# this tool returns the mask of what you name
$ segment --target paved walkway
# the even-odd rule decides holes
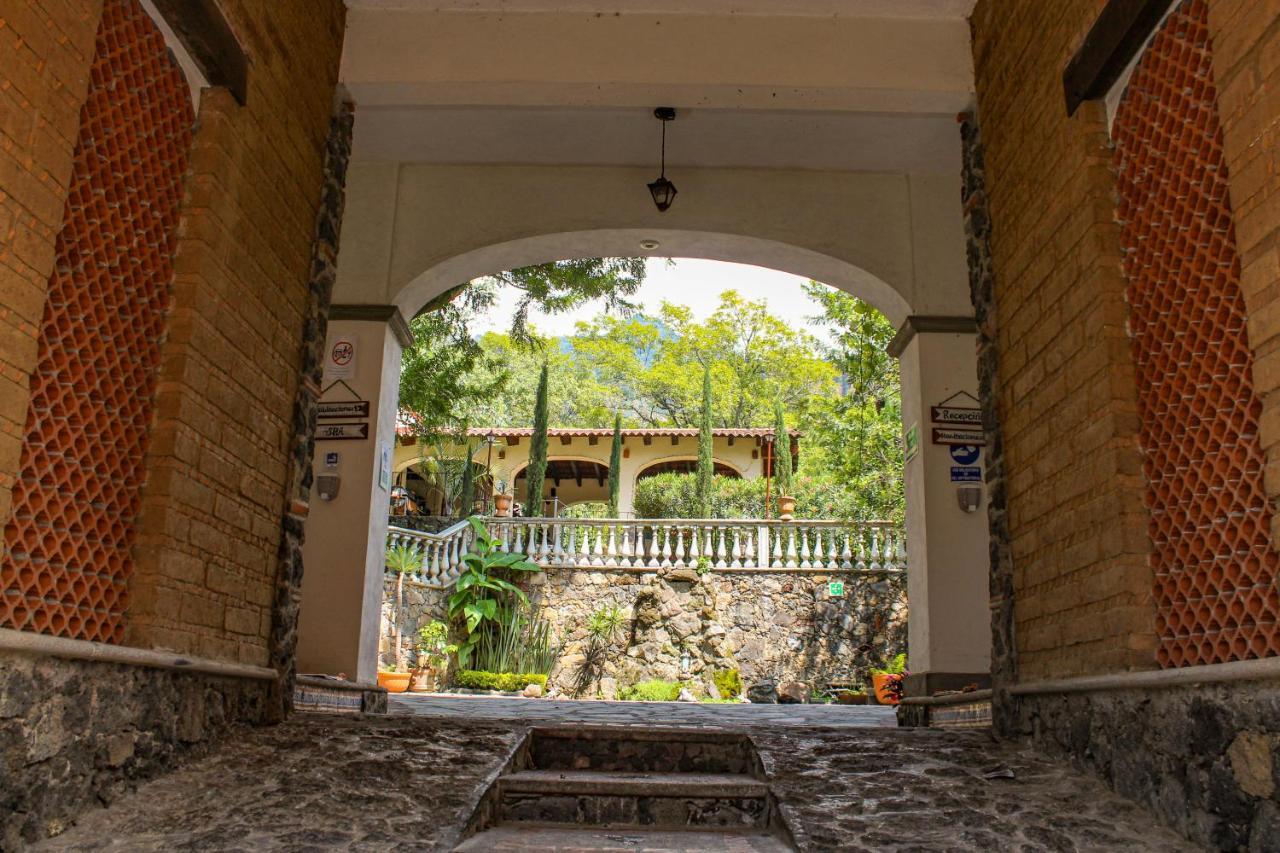
[[[90,812],[72,829],[43,845],[43,849],[89,851],[431,851],[452,849],[476,802],[519,741],[524,727],[514,722],[489,722],[458,715],[358,717],[299,714],[283,725],[250,730],[206,758],[146,784],[105,809]],[[1159,851],[1167,853],[1192,849],[1132,803],[1112,793],[1096,780],[1043,757],[992,741],[985,733],[845,727],[776,726],[752,731],[777,797],[804,851]]]
[[[897,727],[894,709],[886,706],[715,704],[669,702],[619,702],[513,698],[435,694],[393,694],[389,699],[389,712],[393,714],[503,721],[527,724],[584,724],[664,727],[679,726],[740,728],[771,727]]]

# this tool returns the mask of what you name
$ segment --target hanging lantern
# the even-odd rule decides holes
[[[662,123],[661,166],[661,173],[659,179],[647,184],[655,204],[660,212],[665,212],[670,208],[678,192],[676,187],[665,175],[665,143],[667,123],[673,121],[677,115],[674,107],[661,107],[654,110],[654,114]]]

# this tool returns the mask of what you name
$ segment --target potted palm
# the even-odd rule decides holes
[[[378,673],[378,684],[391,692],[403,692],[408,688],[411,676],[406,666],[403,643],[404,601],[403,588],[405,575],[419,569],[421,565],[421,553],[417,547],[409,543],[401,543],[388,547],[384,558],[387,569],[396,573],[394,648],[394,663],[386,669],[380,669]]]
[[[434,619],[431,623],[419,629],[419,638],[417,664],[412,671],[409,686],[410,692],[432,692],[437,689],[447,668],[449,656],[456,652],[458,647],[447,642],[448,629],[445,623]]]

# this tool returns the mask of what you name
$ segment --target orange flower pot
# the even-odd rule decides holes
[[[409,685],[411,677],[411,672],[398,672],[378,670],[378,684],[389,692],[394,693],[401,693],[406,691]]]
[[[893,697],[890,688],[891,681],[895,676],[887,674],[873,674],[872,679],[875,693],[878,703],[885,705],[895,705],[899,704],[899,700]]]

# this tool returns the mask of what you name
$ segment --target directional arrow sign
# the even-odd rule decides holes
[[[363,440],[368,438],[369,432],[368,422],[362,423],[339,423],[317,424],[316,431],[316,440],[320,441],[327,440]]]

